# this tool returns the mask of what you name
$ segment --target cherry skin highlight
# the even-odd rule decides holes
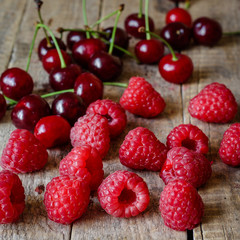
[[[141,63],[150,64],[158,62],[162,57],[164,53],[164,45],[159,40],[155,39],[151,39],[149,40],[142,40],[137,43],[135,47],[135,52],[136,56],[140,61]]]
[[[190,14],[189,13],[189,12],[182,8],[173,8],[167,13],[165,21],[166,21],[166,25],[167,24],[174,22],[180,22],[184,24],[188,27],[191,28],[192,24],[192,19]]]
[[[171,54],[168,54],[161,59],[158,66],[159,70],[160,73],[163,79],[169,82],[178,84],[186,82],[191,76],[193,71],[193,64],[191,59],[186,55],[180,54],[176,54],[177,59],[179,60],[174,61]]]
[[[3,72],[0,78],[0,83],[1,89],[4,95],[12,99],[17,100],[21,99],[24,96],[32,93],[33,87],[33,81],[31,76],[25,71],[19,68],[10,68]]]
[[[2,94],[0,94],[0,119],[2,119],[6,112],[7,106],[6,101]]]
[[[86,39],[86,33],[84,32],[70,31],[67,35],[67,40],[66,38],[67,44],[67,48],[68,46],[69,50],[72,50],[75,43],[76,43],[84,39]]]

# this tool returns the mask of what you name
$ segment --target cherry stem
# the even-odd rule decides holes
[[[115,21],[114,26],[112,31],[111,42],[110,44],[108,53],[111,54],[112,54],[113,48],[114,48],[114,44],[116,32],[117,27],[119,19],[121,14],[124,9],[124,4],[121,4],[119,7],[118,12],[117,10],[117,15]]]
[[[36,25],[39,27],[41,27],[47,30],[51,37],[53,41],[59,56],[61,64],[61,68],[66,68],[66,64],[62,54],[60,48],[56,39],[53,33],[49,27],[44,24],[43,24],[40,23]]]
[[[179,8],[179,2],[177,0],[175,3],[175,7],[178,8]]]
[[[113,82],[104,82],[102,83],[106,86],[114,86],[126,88],[128,87],[128,84],[127,83]]]
[[[82,10],[83,16],[84,24],[87,28],[88,25],[88,22],[86,12],[86,0],[82,0]],[[87,30],[86,35],[87,39],[91,38],[90,37],[90,34]]]
[[[191,0],[186,0],[185,5],[185,9],[189,9],[191,4]]]
[[[145,21],[146,35],[146,39],[149,40],[151,39],[151,36],[149,32],[150,28],[149,30],[149,21],[148,17],[149,5],[149,1],[147,0],[145,0]]]
[[[41,0],[35,0],[35,2],[37,5],[37,10],[39,18],[41,24],[45,24],[44,23],[41,13],[41,7],[43,3]],[[46,29],[43,29],[46,39],[48,48],[49,47],[52,47],[52,45],[48,35]]]
[[[4,97],[9,103],[9,105],[13,105],[17,104],[17,101],[13,100],[14,99],[9,98],[4,95]]]
[[[143,5],[142,0],[140,0],[139,3],[139,9],[138,18],[142,18],[142,11]]]
[[[68,92],[74,92],[74,89],[65,89],[67,90],[63,90],[49,93],[42,95],[41,94],[41,98],[45,98],[57,95]]]
[[[240,31],[236,31],[234,32],[225,32],[224,31],[223,36],[239,36],[240,35]]]
[[[109,36],[109,33],[104,32],[96,30],[88,29],[78,29],[62,28],[61,27],[56,30],[60,33],[67,32],[65,31],[70,32],[68,31],[82,32],[97,33],[103,35]]]
[[[30,48],[27,62],[26,71],[27,72],[28,72],[30,64],[32,53],[34,46],[35,42],[38,32],[38,31],[40,27],[36,26],[34,34]]]

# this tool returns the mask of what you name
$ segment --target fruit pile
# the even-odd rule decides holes
[[[160,93],[145,79],[139,76],[131,77],[128,84],[107,81],[114,80],[122,71],[123,64],[120,58],[123,54],[127,54],[142,64],[158,63],[159,72],[166,81],[177,84],[187,82],[193,71],[193,63],[187,55],[173,52],[180,51],[189,46],[192,36],[196,43],[212,47],[219,41],[222,35],[221,26],[215,21],[206,17],[195,20],[193,24],[190,14],[185,10],[177,7],[169,11],[166,17],[166,25],[158,36],[154,31],[154,22],[148,15],[148,1],[145,0],[145,14],[142,13],[142,1],[140,1],[139,13],[130,14],[125,21],[125,30],[117,27],[118,20],[124,8],[122,4],[116,11],[88,26],[86,14],[86,1],[83,0],[83,13],[86,29],[76,29],[58,28],[60,33],[68,31],[67,46],[72,55],[66,52],[66,46],[62,39],[55,37],[50,28],[44,24],[41,14],[42,1],[35,0],[39,17],[29,55],[26,71],[18,68],[7,69],[0,77],[0,86],[3,94],[0,94],[0,117],[4,116],[7,106],[14,106],[10,117],[17,129],[13,131],[2,153],[0,164],[4,170],[0,172],[0,224],[15,222],[23,211],[25,204],[24,189],[19,178],[16,174],[33,172],[44,168],[48,160],[48,149],[65,145],[70,142],[73,148],[61,161],[59,167],[59,176],[52,179],[46,187],[44,202],[48,216],[53,221],[64,224],[69,224],[81,217],[88,207],[91,191],[97,191],[99,201],[103,209],[112,216],[129,218],[138,215],[146,209],[150,201],[150,194],[146,183],[138,174],[125,170],[116,171],[104,179],[103,159],[107,154],[113,140],[122,134],[127,124],[127,112],[145,118],[154,118],[164,111],[166,104]],[[154,133],[143,127],[138,127],[129,131],[119,149],[119,157],[120,163],[130,169],[152,171],[158,171],[160,177],[166,185],[160,196],[159,209],[166,226],[181,231],[192,229],[200,223],[204,210],[203,201],[196,190],[210,179],[212,172],[211,164],[206,157],[208,150],[208,138],[198,127],[191,124],[182,124],[172,129],[167,138],[166,145],[158,140]],[[233,120],[237,112],[237,104],[232,92],[224,85],[216,82],[206,86],[200,93],[190,100],[188,110],[192,117],[211,123],[226,123]],[[39,96],[33,93],[33,79],[28,73],[34,43],[39,29],[43,29],[46,37],[38,44],[38,55],[43,67],[49,74],[49,85],[56,91]],[[240,123],[235,123],[225,132],[219,151],[222,162],[232,166],[240,166]],[[125,88],[119,103],[103,98],[104,85],[111,85]],[[114,26],[107,28],[102,31],[94,30],[96,26],[106,19],[116,15]],[[127,50],[130,36],[142,39],[135,45],[135,55]],[[44,98],[58,95],[53,102],[51,108]],[[165,45],[171,53],[164,56]]]

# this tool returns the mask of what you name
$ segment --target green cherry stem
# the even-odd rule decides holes
[[[240,31],[237,31],[233,32],[225,32],[224,31],[223,36],[240,36]]]
[[[86,0],[82,0],[82,12],[83,16],[84,24],[87,28],[88,24],[88,23],[86,11]],[[88,40],[90,37],[90,33],[88,32],[86,32],[86,36]]]
[[[67,90],[63,90],[49,93],[42,95],[41,94],[41,98],[45,98],[57,95],[68,92],[74,92],[74,89],[65,89]]]
[[[104,84],[103,82],[104,86],[114,86],[126,88],[128,87],[128,84],[127,83],[113,82],[104,82]]]
[[[148,16],[149,8],[149,0],[145,0],[145,21],[146,35],[146,39],[149,40],[151,39],[151,34],[149,32],[150,28],[149,30],[149,20]]]
[[[85,29],[73,28],[74,29],[68,28],[60,28],[62,27],[58,28],[57,30],[60,34],[64,32],[74,31],[77,32],[84,32],[84,33],[88,32],[92,34],[96,33],[99,34],[109,36],[109,33],[108,33],[101,31],[89,29]]]
[[[142,0],[140,0],[139,3],[139,7],[138,18],[142,18],[142,13],[143,5]]]
[[[191,0],[186,0],[185,5],[185,9],[189,9],[191,4]]]
[[[3,95],[5,99],[9,102],[9,105],[13,105],[17,104],[17,101],[14,100],[5,96],[6,95]]]
[[[121,4],[119,7],[118,12],[117,10],[117,14],[114,25],[111,38],[111,42],[110,44],[108,53],[111,54],[112,54],[113,48],[114,48],[114,44],[116,32],[117,27],[119,19],[121,14],[124,9],[124,4]]]
[[[39,24],[36,25],[39,27],[41,27],[47,30],[47,31],[50,35],[53,41],[59,56],[61,64],[61,68],[66,68],[66,64],[62,54],[60,48],[56,39],[53,33],[49,27],[44,24],[39,23]]]

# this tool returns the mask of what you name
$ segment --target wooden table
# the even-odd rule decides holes
[[[151,129],[162,142],[166,143],[166,137],[172,128],[182,123],[191,123],[201,128],[210,139],[210,150],[209,159],[213,161],[213,173],[209,182],[199,190],[205,205],[205,214],[201,225],[193,230],[193,237],[198,240],[217,239],[240,239],[240,175],[239,168],[232,168],[223,164],[218,155],[218,149],[223,134],[229,125],[207,124],[192,118],[187,111],[189,100],[208,84],[215,81],[226,84],[232,91],[239,104],[240,100],[239,82],[240,74],[240,38],[234,37],[225,37],[213,48],[194,46],[190,47],[185,53],[191,57],[195,65],[194,73],[190,81],[182,86],[167,83],[160,76],[156,65],[138,65],[128,57],[124,57],[124,70],[118,81],[127,82],[131,76],[138,75],[144,77],[162,94],[167,104],[165,111],[159,117],[148,120],[128,114],[128,124],[126,130],[117,140],[113,141],[108,155],[104,160],[104,166],[105,176],[119,169],[127,169],[119,163],[118,152],[120,145],[128,131],[138,126],[143,126]],[[147,183],[150,190],[151,200],[150,205],[144,213],[137,217],[129,219],[120,219],[109,216],[102,210],[95,195],[91,199],[91,203],[87,212],[81,219],[68,226],[55,223],[48,219],[43,203],[43,194],[39,195],[35,192],[35,188],[41,184],[45,185],[54,177],[58,175],[58,168],[60,160],[69,152],[70,148],[49,150],[49,161],[45,169],[35,173],[19,175],[24,185],[26,197],[26,208],[18,223],[0,226],[0,238],[5,240],[10,239],[42,239],[143,239],[169,239],[174,240],[187,239],[187,232],[180,232],[169,229],[164,224],[158,209],[159,197],[164,185],[157,173],[136,171]],[[34,0],[0,0],[0,73],[10,67],[16,67],[25,68],[28,53],[34,30],[34,22],[38,20]],[[227,1],[223,0],[193,0],[190,11],[194,19],[201,16],[208,16],[217,20],[222,24],[224,31],[234,31],[240,29],[240,0]],[[83,27],[81,7],[81,1],[75,0],[45,0],[42,11],[45,21],[52,19],[51,28],[55,30],[59,27]],[[138,11],[138,0],[127,1],[95,0],[87,0],[88,19],[90,24],[95,22],[98,18],[117,9],[118,4],[125,3],[125,9],[121,17],[120,26],[123,26],[124,18],[130,13]],[[48,78],[39,61],[35,51],[31,62],[30,71],[35,83],[34,92],[49,92]],[[169,0],[150,0],[150,14],[154,19],[157,30],[164,26],[165,13],[174,6]],[[15,129],[10,120],[10,110],[0,122],[0,147],[1,153],[11,132]],[[105,97],[118,101],[124,89],[113,87],[105,87]],[[104,22],[103,26],[111,26],[114,19]],[[43,37],[42,30],[36,41],[38,42]],[[131,40],[131,52],[136,41]],[[234,121],[239,121],[239,111]],[[191,232],[188,239],[192,239]]]

